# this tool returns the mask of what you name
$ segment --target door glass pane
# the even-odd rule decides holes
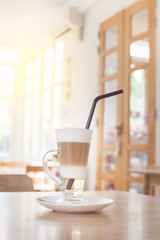
[[[112,26],[111,28],[107,29],[106,33],[105,31],[105,37],[104,35],[105,39],[105,50],[111,49],[112,48],[118,45],[118,36],[117,29],[117,25]]]
[[[141,69],[133,72],[130,77],[130,128],[130,143],[133,144],[146,144],[148,141],[148,113],[147,98],[148,98],[147,94],[147,90],[148,70]]]
[[[148,39],[141,39],[143,40],[139,40],[131,43],[130,46],[130,67],[133,68],[138,65],[145,64],[143,63],[147,63],[149,62],[150,54],[150,50],[149,43]]]
[[[130,153],[129,164],[129,168],[145,168],[147,165],[148,161],[148,157],[147,152],[143,151],[131,151]],[[136,176],[134,175],[138,176],[137,175],[136,173],[131,173],[132,177],[133,175]]]
[[[117,61],[118,57],[118,53],[116,52],[112,52],[114,53],[109,54],[104,57],[104,76],[109,76],[117,73],[118,69],[118,65]]]
[[[104,145],[108,144],[112,144],[115,143],[116,137],[117,116],[117,98],[118,97],[114,96],[113,97],[105,99],[103,104],[104,108],[103,115],[103,143]],[[114,80],[108,81],[104,84],[104,93],[112,92],[117,90],[117,81],[115,78]]]
[[[116,168],[114,153],[113,151],[106,151],[108,152],[103,152],[102,155],[102,173],[114,173]]]
[[[143,184],[141,183],[134,182],[130,182],[129,185],[129,192],[136,193],[142,193]]]
[[[11,141],[11,135],[12,117],[12,102],[10,101],[1,100],[0,103],[0,136],[0,152],[3,153],[9,153]]]
[[[129,168],[145,168],[147,166],[148,162],[148,157],[147,152],[143,151],[132,151],[130,152],[129,161]],[[132,182],[129,185],[129,191],[132,192],[138,193],[142,193],[142,183],[138,183]],[[134,173],[130,173],[130,176],[135,177],[143,177],[143,175],[142,174]]]
[[[148,31],[149,27],[149,12],[148,8],[146,8],[142,10],[133,15],[132,14],[131,21],[131,36],[133,37],[140,34],[145,32]]]

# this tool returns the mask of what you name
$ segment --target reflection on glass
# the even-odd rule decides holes
[[[33,72],[33,62],[29,62],[26,67],[26,77],[28,78],[32,76]]]
[[[30,152],[30,148],[31,136],[31,98],[27,98],[25,101],[25,106],[24,121],[24,155],[25,157],[29,156]]]
[[[9,81],[14,81],[15,72],[15,68],[13,66],[5,65],[0,65],[0,81],[7,81],[11,82]]]
[[[35,72],[37,75],[40,71],[40,64],[41,60],[40,57],[36,57],[35,60]]]
[[[143,69],[141,69],[133,72],[130,77],[130,143],[133,144],[146,144],[148,141],[148,108],[146,98],[147,100],[147,85],[148,71]]]
[[[0,83],[0,97],[3,98],[9,98],[13,97],[13,93],[14,85],[11,83]]]
[[[28,79],[27,81],[26,79],[26,86],[25,91],[26,95],[28,95],[32,94],[32,79]]]
[[[148,39],[141,39],[143,40],[139,40],[131,43],[130,46],[130,67],[133,68],[137,65],[138,65],[142,64],[147,63],[149,62],[150,54],[149,42]]]
[[[54,128],[55,128],[59,127],[60,123],[60,114],[61,108],[60,110],[61,106],[61,88],[60,86],[56,86],[54,89],[54,100],[53,98],[54,103],[53,105],[54,109],[53,113],[54,117]]]
[[[105,39],[105,50],[107,50],[112,48],[116,46],[117,46],[118,42],[117,26],[118,25],[115,25],[110,28],[108,29],[107,30],[105,33],[105,37],[104,35]]]
[[[101,184],[101,188],[102,192],[104,190],[114,190],[115,189],[114,184],[111,180],[102,179]]]
[[[9,153],[10,149],[11,132],[12,118],[12,102],[10,101],[4,100],[0,100],[0,133],[0,152],[5,153]]]
[[[55,83],[61,82],[62,78],[62,64],[56,64],[55,69]]]
[[[43,113],[42,136],[42,153],[44,153],[51,147],[51,143],[50,141],[52,132],[51,134],[51,90],[46,90],[45,92],[44,90],[43,107]]]
[[[45,88],[51,86],[52,82],[52,71],[53,73],[52,69],[49,69],[45,71],[44,74],[44,86]]]
[[[132,151],[130,152],[129,163],[129,168],[134,168],[136,169],[141,168],[145,168],[147,165],[148,161],[148,157],[147,152],[143,151]],[[130,173],[130,176],[137,177],[141,176],[141,174],[135,173]]]
[[[55,46],[55,58],[56,62],[59,62],[63,60],[63,55],[64,43],[62,42],[58,42]]]
[[[104,145],[109,144],[111,144],[115,143],[116,137],[117,116],[117,98],[118,97],[114,96],[111,98],[107,98],[109,99],[104,100],[103,105],[104,103],[103,118],[103,143]],[[114,91],[118,90],[117,89],[117,81],[115,78],[114,80],[108,81],[105,83],[104,88],[104,92],[106,93]]]
[[[132,182],[130,183],[129,184],[129,192],[136,193],[142,193],[143,184],[142,183]]]
[[[44,54],[44,67],[47,68],[52,66],[53,64],[53,48],[50,48],[46,50]]]
[[[118,57],[118,53],[117,52],[113,52],[113,53],[106,55],[104,59],[104,76],[107,76],[112,75],[117,73],[118,66],[117,63],[118,65],[117,61]]]
[[[130,154],[129,167],[132,168],[143,168],[147,166],[148,159],[147,152],[143,151],[131,151]]]
[[[37,92],[40,90],[40,77],[38,76],[36,76],[34,80],[34,91]]]
[[[33,101],[33,116],[32,131],[32,156],[35,160],[36,157],[38,157],[38,143],[37,145],[39,138],[39,120],[40,122],[39,113],[39,96],[37,95],[35,95]]]
[[[114,153],[115,152],[109,151],[105,152],[103,152],[102,155],[102,173],[114,173],[116,168]]]
[[[131,36],[133,37],[143,33],[147,31],[148,31],[149,27],[149,12],[147,7],[146,9],[144,9],[140,11],[133,15],[132,14],[131,21]]]

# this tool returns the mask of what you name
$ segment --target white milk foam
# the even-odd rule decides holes
[[[60,173],[63,177],[64,178],[85,178],[86,174],[86,167],[80,166],[60,166]]]
[[[90,143],[91,141],[92,134],[92,130],[87,129],[71,128],[64,128],[60,129],[57,129],[55,130],[56,134],[57,142],[83,142]]]

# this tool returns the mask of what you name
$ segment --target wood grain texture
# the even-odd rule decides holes
[[[5,240],[10,239],[17,239],[15,240],[28,239],[33,240],[42,238],[47,240],[54,239],[77,239],[81,240],[85,239],[98,240],[104,239],[111,240],[124,240],[143,239],[148,240],[150,239],[159,240],[160,233],[160,229],[159,225],[160,221],[160,199],[144,195],[118,191],[105,191],[100,192],[85,192],[85,196],[96,196],[109,198],[114,200],[114,203],[108,207],[98,212],[86,214],[65,214],[52,211],[40,206],[35,200],[36,197],[51,195],[55,195],[59,194],[55,192],[45,193],[47,192],[9,193],[0,193],[1,202],[0,207],[1,218],[0,219],[0,227],[1,239]]]

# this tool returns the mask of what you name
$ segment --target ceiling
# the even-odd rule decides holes
[[[56,29],[57,25],[60,20],[64,16],[64,12],[70,7],[77,7],[79,11],[85,13],[93,3],[94,3],[98,0],[36,0],[1,0],[0,3],[0,47],[4,46],[8,48],[12,47],[13,48],[17,49],[21,56],[25,55],[27,51],[48,38],[50,38],[52,34]]]

